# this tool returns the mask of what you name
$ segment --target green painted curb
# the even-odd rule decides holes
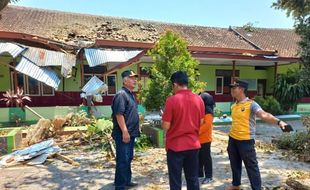
[[[6,140],[7,144],[7,153],[11,153],[14,149],[16,149],[15,139],[15,135],[20,131],[20,128],[16,128],[12,129],[8,128],[3,128],[7,130],[7,129],[12,130],[5,136],[3,137],[6,137],[7,141]]]

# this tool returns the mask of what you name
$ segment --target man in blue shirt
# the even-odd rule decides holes
[[[123,85],[122,89],[114,96],[111,108],[112,108],[112,112],[113,126],[112,136],[115,141],[116,147],[116,167],[114,185],[115,183],[115,190],[125,190],[123,189],[136,186],[137,184],[131,181],[132,174],[131,169],[131,162],[133,158],[134,150],[134,146],[135,138],[140,136],[139,126],[138,105],[134,96],[133,91],[137,83],[137,76],[132,70],[127,70],[122,73]]]

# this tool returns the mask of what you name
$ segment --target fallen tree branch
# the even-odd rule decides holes
[[[61,160],[65,161],[74,166],[80,166],[80,164],[72,159],[66,156],[62,155],[58,153],[57,154],[56,152],[55,157]]]
[[[116,156],[116,151],[114,146],[111,140],[109,140],[109,142],[112,152],[112,154],[115,158]]]
[[[40,119],[44,119],[44,117],[39,114],[31,108],[29,106],[25,105],[25,109],[26,108],[30,111],[35,115],[39,117]]]

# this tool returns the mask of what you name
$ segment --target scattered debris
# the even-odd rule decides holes
[[[3,157],[0,162],[0,167],[6,167],[16,165],[21,163],[25,163],[30,162],[30,165],[34,165],[43,163],[47,159],[48,155],[59,152],[60,148],[54,144],[54,139],[49,139],[51,140],[43,141],[41,142],[33,145],[21,150],[18,150],[14,152]],[[35,160],[31,159],[35,158]]]
[[[300,190],[310,190],[310,186],[305,185],[301,183],[294,179],[290,178],[289,177],[286,181],[286,184],[293,189]]]
[[[30,126],[28,131],[27,133],[26,144],[28,145],[32,145],[41,142],[41,141],[52,137],[55,135],[55,131],[52,123],[51,120],[47,119],[40,119],[37,124],[33,125]]]
[[[56,153],[55,156],[57,158],[67,162],[72,165],[75,166],[79,166],[81,165],[77,162],[66,156],[62,155],[58,153]]]
[[[64,126],[69,126],[73,127],[76,126],[80,126],[89,125],[95,122],[94,118],[90,118],[88,117],[86,112],[84,111],[80,111],[76,113],[74,113],[72,112],[68,114],[67,115],[65,118],[66,122],[65,122]]]
[[[310,115],[305,115],[301,117],[302,124],[308,128],[308,133],[310,133]]]

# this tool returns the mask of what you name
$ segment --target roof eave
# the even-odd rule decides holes
[[[33,35],[24,33],[12,32],[4,31],[0,31],[0,40],[9,40],[17,42],[19,42],[19,40],[23,41],[28,42],[33,45],[33,44],[37,44],[51,50],[59,51],[67,53],[64,49],[78,49],[75,47],[71,46],[58,42],[45,38],[38,36]]]

